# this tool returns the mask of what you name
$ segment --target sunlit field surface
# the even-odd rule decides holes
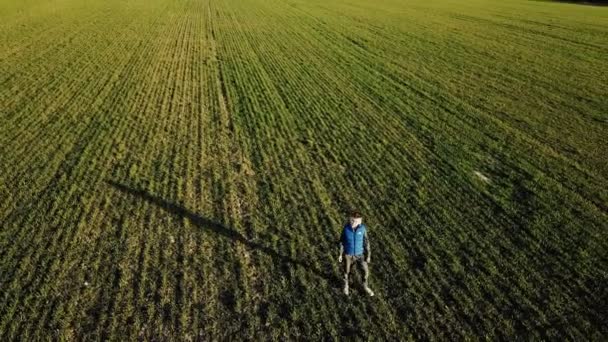
[[[603,340],[608,338],[608,31],[608,8],[538,1],[361,0],[0,0],[0,340],[90,340],[335,339],[346,337],[375,340],[488,338],[492,339]],[[366,297],[356,273],[350,297],[343,296],[337,241],[348,210],[362,211],[372,245],[370,284],[377,296]]]

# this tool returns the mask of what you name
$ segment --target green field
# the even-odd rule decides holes
[[[540,1],[436,0],[0,0],[0,340],[102,340],[329,339],[443,339],[604,340],[608,339],[608,8]],[[372,241],[371,284],[377,297],[365,297],[357,274],[350,297],[342,295],[337,240],[348,210],[361,210]]]

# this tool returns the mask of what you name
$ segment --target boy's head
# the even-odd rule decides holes
[[[359,211],[353,211],[350,216],[349,219],[350,226],[354,228],[358,226],[362,223],[362,217]]]

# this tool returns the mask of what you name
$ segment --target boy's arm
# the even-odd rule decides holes
[[[344,251],[343,240],[344,242],[344,231],[342,231],[339,241],[339,256],[338,261],[341,262],[342,262],[342,259]]]
[[[370,261],[371,254],[371,250],[370,243],[367,231],[365,231],[364,238],[364,251],[366,262],[369,263]]]

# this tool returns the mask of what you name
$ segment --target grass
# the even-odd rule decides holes
[[[207,340],[214,339],[495,339],[605,340],[608,272],[608,128],[608,8],[533,1],[394,1],[246,0],[18,1],[0,0],[0,340],[85,339]],[[346,212],[354,207],[363,212],[372,243],[371,284],[378,296],[368,299],[357,286],[349,298],[342,296],[336,243]]]

